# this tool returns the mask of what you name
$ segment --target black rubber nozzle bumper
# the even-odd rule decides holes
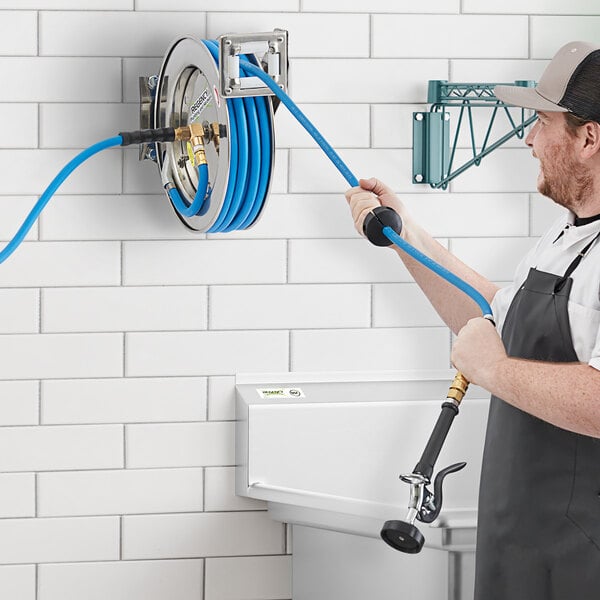
[[[389,520],[384,523],[380,534],[382,539],[393,548],[402,552],[411,554],[415,554],[420,552],[424,544],[425,539],[417,527],[406,522],[398,520]]]
[[[389,227],[399,235],[402,229],[402,221],[399,215],[392,209],[388,207],[380,206],[375,208],[367,214],[363,224],[363,232],[369,241],[375,245],[383,247],[393,245],[389,238],[383,232],[384,227]]]

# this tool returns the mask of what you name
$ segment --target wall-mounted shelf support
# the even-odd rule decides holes
[[[446,189],[449,182],[472,166],[478,166],[483,158],[514,136],[522,139],[526,128],[536,120],[536,115],[526,117],[527,109],[518,109],[521,117],[515,121],[508,105],[497,98],[494,93],[495,86],[506,84],[490,83],[449,83],[444,80],[430,80],[428,87],[428,102],[431,106],[430,112],[413,112],[413,183],[425,183],[434,188]],[[456,150],[462,125],[468,123],[472,158],[453,170]],[[484,107],[492,110],[482,144],[477,145],[476,140],[472,108]],[[491,133],[498,115],[504,115],[511,129],[496,141],[490,143]],[[452,143],[450,143],[450,108],[458,108],[458,119]],[[525,87],[535,87],[535,81],[522,80],[509,84]]]

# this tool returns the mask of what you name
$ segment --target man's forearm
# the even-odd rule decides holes
[[[495,395],[514,406],[556,426],[588,436],[600,437],[600,371],[584,363],[550,363],[538,361],[530,361],[507,357],[501,361],[493,368],[480,374],[477,383]]]
[[[451,330],[456,334],[462,328],[469,319],[482,315],[476,303],[460,290],[398,248],[395,249],[412,276],[427,296],[438,313]],[[411,223],[403,233],[404,239],[409,243],[475,288],[490,302],[499,288],[491,282],[473,270],[446,249],[420,227]]]

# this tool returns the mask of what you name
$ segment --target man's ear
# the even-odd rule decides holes
[[[593,121],[583,124],[580,129],[583,143],[582,148],[582,158],[590,158],[596,155],[600,155],[600,123]]]

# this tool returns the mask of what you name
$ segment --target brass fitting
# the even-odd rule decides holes
[[[453,401],[458,405],[459,405],[463,398],[468,388],[469,383],[465,377],[459,372],[457,372],[452,383],[451,384],[447,395],[447,399]]]
[[[179,127],[175,129],[175,140],[178,141],[186,141],[190,140],[192,134],[189,126],[184,126],[186,127]]]
[[[210,124],[210,126],[212,130],[212,140],[215,146],[215,148],[218,152],[219,147],[220,137],[220,131],[219,124],[218,122],[214,122]]]

